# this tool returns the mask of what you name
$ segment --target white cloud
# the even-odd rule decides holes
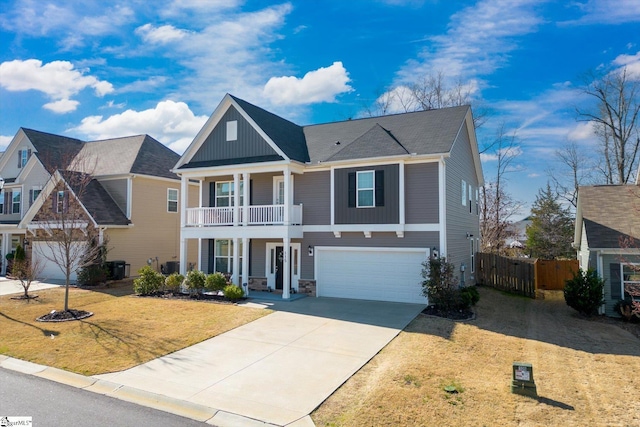
[[[335,102],[336,96],[342,93],[349,92],[353,90],[348,84],[350,81],[348,73],[341,62],[334,62],[330,67],[322,67],[316,70],[306,73],[303,78],[298,78],[293,76],[273,77],[267,82],[264,88],[264,95],[273,103],[277,105],[291,105],[308,104],[322,102]]]
[[[613,64],[621,68],[626,67],[628,76],[635,79],[640,79],[640,50],[634,55],[621,54],[613,60]]]
[[[69,130],[83,135],[88,139],[107,139],[126,135],[149,134],[177,152],[182,152],[190,144],[197,133],[202,127],[208,118],[207,116],[196,116],[184,102],[176,102],[167,100],[159,102],[154,108],[141,111],[127,110],[119,114],[113,115],[105,119],[103,116],[90,116],[83,119],[80,125]]]
[[[534,8],[541,3],[537,0],[483,0],[470,7],[465,8],[451,16],[446,35],[432,37],[430,46],[421,52],[419,61],[409,61],[398,73],[399,82],[412,82],[419,76],[424,76],[439,71],[445,72],[446,77],[455,79],[460,78],[464,80],[490,74],[506,63],[508,53],[518,47],[515,38],[535,31],[542,21],[536,14]]]
[[[135,33],[141,37],[143,41],[154,44],[167,44],[181,39],[187,36],[189,32],[175,27],[171,25],[164,25],[159,27],[155,27],[150,24],[146,24],[135,29]]]
[[[13,136],[0,135],[0,150],[2,151],[6,150],[6,149],[11,142],[13,138]]]
[[[636,0],[589,0],[585,2],[571,2],[570,6],[576,7],[582,15],[578,19],[561,22],[560,25],[580,25],[603,24],[620,24],[640,21],[640,3]]]
[[[66,112],[74,110],[78,103],[70,100],[72,96],[89,87],[93,88],[97,96],[101,97],[113,91],[113,86],[108,82],[98,80],[95,76],[86,75],[84,70],[77,70],[69,61],[54,61],[43,65],[42,61],[34,59],[6,61],[0,64],[0,86],[10,91],[23,91],[34,90],[42,92],[54,101],[44,107],[57,112]]]
[[[76,110],[80,102],[72,100],[67,99],[63,99],[58,101],[47,103],[43,105],[43,108],[47,109],[56,113],[61,114],[67,113]]]
[[[149,78],[144,80],[138,80],[131,83],[125,85],[117,89],[117,93],[122,94],[122,93],[137,92],[152,92],[156,90],[163,85],[164,85],[167,80],[167,77],[161,76],[153,76]]]

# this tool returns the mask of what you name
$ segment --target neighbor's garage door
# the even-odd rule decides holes
[[[50,259],[54,258],[51,256],[52,250],[46,242],[37,242],[37,241],[33,243],[33,259],[37,262],[38,268],[42,271],[38,275],[39,279],[44,281],[49,280],[61,281],[65,280],[65,275],[57,264]],[[75,282],[77,278],[75,269],[73,269],[70,278],[71,282]],[[79,245],[80,243],[74,244]]]
[[[427,303],[426,298],[422,296],[421,279],[422,262],[426,259],[428,249],[400,248],[353,248],[315,247],[315,273],[318,296],[387,301],[413,303]]]

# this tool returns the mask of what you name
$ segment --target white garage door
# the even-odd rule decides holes
[[[38,268],[42,270],[39,275],[39,278],[44,281],[48,280],[63,281],[65,280],[65,275],[57,264],[51,260],[52,256],[51,257],[52,250],[46,242],[37,242],[33,242],[33,256],[38,264]],[[71,282],[75,282],[77,279],[76,271],[72,267],[72,272],[70,278]],[[74,244],[79,245],[80,243]]]
[[[428,249],[402,248],[357,248],[315,247],[315,273],[318,296],[373,300],[413,303],[426,303],[427,299],[422,295],[421,278],[422,263],[427,257]]]

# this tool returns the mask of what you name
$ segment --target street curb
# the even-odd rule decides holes
[[[33,374],[36,376],[54,381],[78,388],[86,388],[94,384],[97,380],[93,378],[51,367],[46,367],[43,371]]]
[[[252,419],[239,415],[231,413],[224,411],[219,411],[214,417],[206,422],[217,427],[279,427],[276,425],[257,420]]]
[[[149,407],[199,421],[205,422],[215,416],[218,410],[189,402],[137,389],[127,386],[123,386],[111,392],[104,395],[133,403]]]
[[[1,362],[0,361],[0,366],[7,369],[23,373],[32,375],[41,372],[47,368],[46,366],[40,365],[30,362],[9,357]]]

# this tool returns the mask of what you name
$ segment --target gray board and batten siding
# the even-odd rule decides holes
[[[438,162],[430,162],[432,163],[409,164],[405,166],[405,191],[406,195],[405,200],[405,220],[406,224],[435,224],[439,222],[439,187]]]
[[[475,205],[476,189],[479,187],[471,149],[467,126],[463,123],[459,133],[451,149],[451,155],[445,159],[446,181],[447,188],[446,195],[446,209],[447,213],[446,226],[447,253],[450,255],[448,260],[453,263],[458,271],[463,262],[468,268],[471,263],[471,256],[470,243],[467,233],[473,234],[476,239],[479,235],[479,225],[478,216]],[[467,193],[465,206],[462,202],[462,180],[466,182],[466,193],[472,187],[473,193],[471,211],[469,204],[469,194]]]
[[[334,169],[335,220],[335,224],[399,224],[399,198],[398,194],[399,184],[399,166],[396,164],[386,165],[369,166],[353,168]],[[357,185],[352,177],[353,182],[349,183],[349,175],[361,171],[370,171],[375,170],[377,177],[382,170],[383,196],[383,205],[379,207],[377,188],[376,192],[376,206],[369,208],[358,208],[354,205],[350,206],[349,197],[350,187]]]
[[[217,125],[207,137],[202,145],[194,155],[190,162],[196,164],[202,163],[204,167],[209,162],[238,159],[238,164],[245,163],[247,158],[259,159],[261,158],[274,159],[280,156],[267,142],[244,118],[234,107],[230,107]],[[226,124],[229,121],[237,121],[237,140],[231,141],[227,141]]]

